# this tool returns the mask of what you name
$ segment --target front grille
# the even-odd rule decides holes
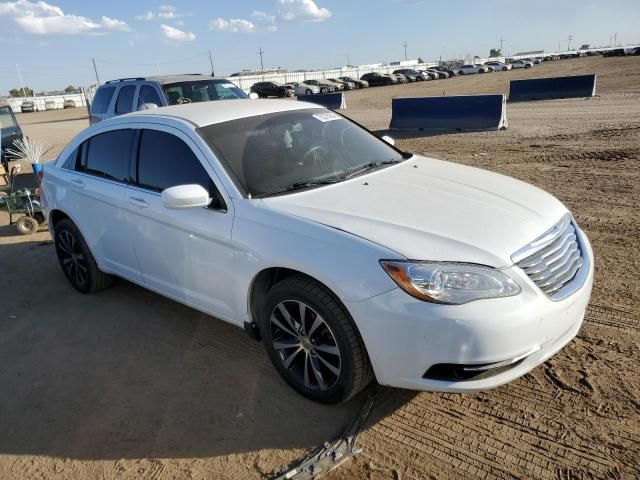
[[[517,266],[523,269],[530,279],[550,298],[556,300],[564,287],[568,286],[576,276],[585,262],[585,258],[577,234],[576,228],[568,214],[549,230],[514,254],[511,258]]]

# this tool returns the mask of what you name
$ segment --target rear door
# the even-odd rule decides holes
[[[65,175],[66,186],[65,191],[69,197],[65,202],[68,214],[78,227],[101,268],[137,282],[141,281],[139,268],[134,256],[130,238],[131,233],[123,229],[126,221],[123,208],[125,187],[130,175],[130,165],[135,131],[130,129],[116,129],[97,134],[83,142],[65,164],[70,163],[64,168],[69,171],[69,175]]]
[[[136,256],[140,263],[145,283],[151,288],[184,303],[229,320],[234,318],[230,304],[233,286],[229,279],[232,274],[233,250],[231,243],[231,233],[233,218],[231,201],[225,201],[214,179],[215,175],[204,154],[184,132],[169,126],[156,125],[138,131],[137,162],[133,172],[135,183],[128,186],[125,198],[125,207],[129,224],[128,230],[133,234],[129,239],[133,244]],[[161,191],[170,187],[185,184],[201,184],[215,200],[208,208],[168,209],[161,202]]]

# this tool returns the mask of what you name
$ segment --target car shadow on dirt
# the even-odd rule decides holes
[[[109,289],[94,295],[81,295],[71,288],[58,266],[52,241],[27,241],[2,245],[0,258],[0,454],[43,455],[81,459],[104,459],[157,457],[203,457],[272,449],[312,448],[340,434],[359,412],[365,396],[339,406],[323,406],[304,399],[281,380],[268,360],[261,344],[252,340],[241,330],[122,280]]]

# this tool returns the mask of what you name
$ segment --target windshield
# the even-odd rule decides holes
[[[11,111],[8,107],[0,107],[0,128],[16,127],[15,123],[14,118]]]
[[[383,164],[403,161],[403,154],[371,133],[334,112],[322,109],[306,109],[249,117],[203,127],[198,130],[220,158],[226,170],[247,195],[253,197],[278,193],[298,187],[315,186],[319,183],[332,183],[360,173]]]
[[[233,99],[245,99],[250,98],[242,90],[232,83],[226,80],[198,80],[167,84],[162,86],[169,105]]]

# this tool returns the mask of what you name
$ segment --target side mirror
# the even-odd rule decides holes
[[[395,146],[395,140],[391,137],[386,135],[381,137],[384,141],[393,146]]]
[[[180,185],[168,188],[161,192],[161,199],[165,207],[169,209],[182,209],[198,207],[207,207],[211,201],[207,192],[201,185],[193,184],[189,184],[185,185]]]
[[[250,99],[258,99],[259,97],[257,93],[253,92],[252,91],[249,95]]]
[[[138,111],[149,110],[151,110],[159,108],[157,104],[153,103],[143,103],[138,109]]]

